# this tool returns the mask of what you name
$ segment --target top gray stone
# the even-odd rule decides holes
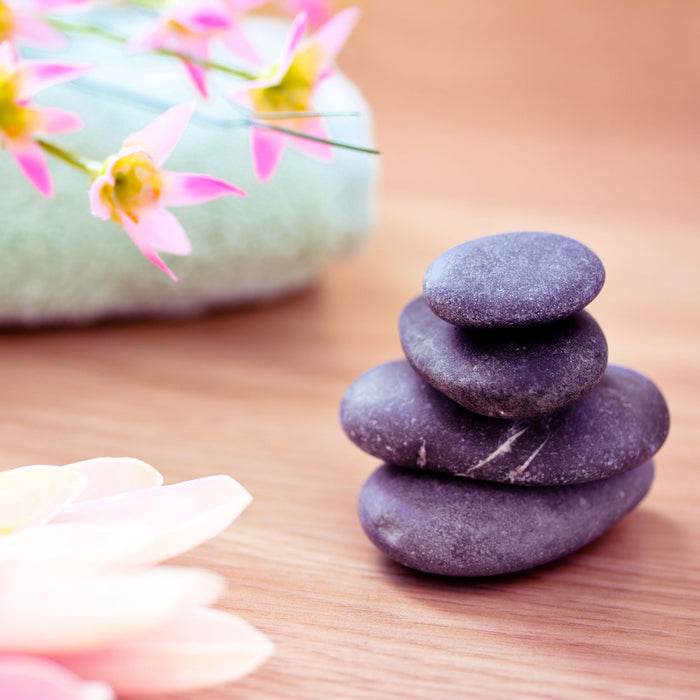
[[[475,239],[449,249],[433,261],[424,276],[423,292],[426,303],[436,315],[455,325],[477,328],[505,328],[547,323],[564,318],[582,309],[597,296],[605,281],[605,271],[599,258],[586,246],[573,239],[553,233],[527,231],[499,234]]]

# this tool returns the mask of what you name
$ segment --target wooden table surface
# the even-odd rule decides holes
[[[700,489],[699,314],[700,206],[700,4],[681,0],[572,0],[520,3],[515,0],[380,0],[365,3],[365,16],[343,57],[343,68],[363,88],[374,107],[383,169],[378,230],[367,249],[327,270],[314,288],[271,307],[233,311],[195,320],[111,324],[92,328],[3,332],[0,343],[3,402],[0,411],[0,452],[4,468],[40,462],[60,464],[100,455],[141,457],[164,472],[168,482],[214,473],[230,473],[253,493],[255,502],[226,533],[178,561],[212,567],[231,581],[222,606],[240,613],[273,639],[278,651],[259,671],[236,684],[190,696],[202,700],[365,698],[700,698]],[[658,382],[671,408],[672,433],[658,456],[656,483],[640,507],[599,540],[564,560],[525,573],[481,580],[448,580],[412,573],[381,556],[364,536],[355,513],[358,490],[377,462],[348,443],[336,416],[341,394],[357,375],[401,354],[396,321],[402,306],[419,291],[428,262],[445,249],[471,237],[517,229],[550,230],[577,237],[597,251],[607,268],[607,283],[590,308],[607,334],[611,362],[631,366]]]

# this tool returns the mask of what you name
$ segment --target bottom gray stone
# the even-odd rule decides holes
[[[654,477],[654,464],[650,461],[630,471],[608,478],[581,484],[557,487],[521,487],[424,472],[384,464],[369,477],[361,490],[358,509],[361,524],[370,540],[391,559],[405,566],[432,574],[471,577],[503,574],[524,570],[553,561],[585,546],[614,525],[635,507],[648,492]]]

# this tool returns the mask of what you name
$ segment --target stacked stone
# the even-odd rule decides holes
[[[661,393],[649,379],[631,369],[607,365],[607,344],[602,330],[585,308],[597,295],[606,279],[602,263],[590,249],[571,238],[544,232],[516,232],[472,240],[445,252],[432,263],[424,278],[423,296],[412,300],[402,312],[399,325],[405,359],[381,365],[360,376],[347,391],[341,404],[341,422],[348,436],[362,450],[385,461],[365,482],[359,497],[359,519],[370,540],[393,560],[420,571],[451,576],[486,576],[525,570],[574,552],[605,532],[638,504],[650,488],[654,472],[651,458],[665,441],[669,427],[668,409]]]

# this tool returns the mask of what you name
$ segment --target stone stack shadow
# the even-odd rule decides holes
[[[632,369],[607,365],[607,344],[602,330],[585,308],[599,292],[606,276],[601,262],[591,250],[571,238],[544,232],[515,232],[476,239],[446,251],[431,264],[424,278],[423,295],[408,303],[400,317],[399,330],[406,359],[386,363],[366,372],[349,387],[341,402],[341,423],[349,438],[365,452],[386,462],[366,480],[359,497],[359,519],[370,540],[394,561],[425,572],[454,576],[483,576],[514,572],[547,563],[583,547],[615,524],[640,502],[651,486],[654,470],[651,458],[666,440],[670,416],[663,396],[650,380]]]

